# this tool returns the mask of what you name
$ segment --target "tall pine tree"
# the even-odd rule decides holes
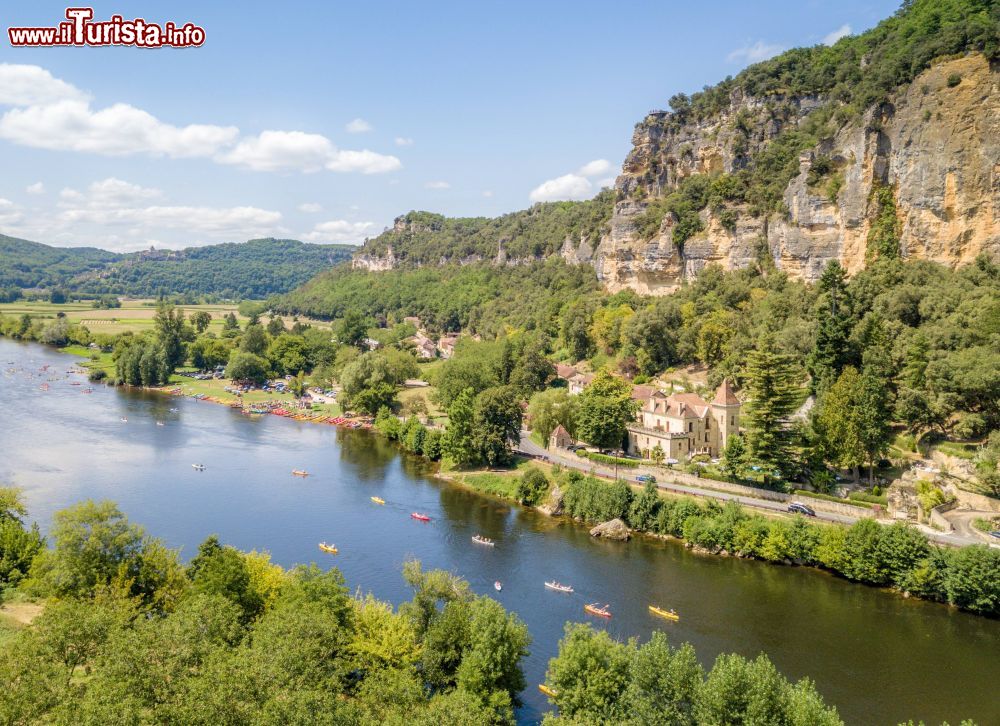
[[[818,325],[815,344],[808,361],[808,368],[811,378],[810,387],[813,394],[823,390],[835,381],[843,369],[852,359],[850,342],[851,326],[851,315],[848,307],[846,277],[844,270],[836,260],[831,260],[826,267],[818,283],[819,297],[816,314]]]
[[[764,472],[765,480],[776,473],[784,476],[793,470],[795,454],[795,436],[791,424],[791,418],[800,402],[799,372],[791,355],[778,352],[772,339],[766,337],[749,356],[745,372],[747,399],[743,419],[748,463]]]

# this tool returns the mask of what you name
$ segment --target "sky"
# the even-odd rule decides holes
[[[96,246],[113,251],[194,246],[267,236],[355,244],[378,234],[398,216],[416,208],[456,216],[495,216],[549,200],[589,198],[613,182],[631,145],[632,126],[678,91],[691,93],[787,48],[822,43],[866,30],[898,9],[899,0],[849,0],[668,2],[564,0],[449,2],[207,2],[120,0],[92,4],[95,20],[142,18],[151,23],[193,23],[206,31],[203,45],[189,48],[86,47],[11,47],[9,27],[50,27],[66,21],[66,3],[32,0],[2,4],[0,22],[0,233],[59,246]]]

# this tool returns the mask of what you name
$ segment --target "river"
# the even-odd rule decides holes
[[[526,621],[534,641],[524,665],[528,683],[518,720],[532,724],[550,707],[536,689],[567,622],[585,620],[584,602],[609,602],[614,618],[594,624],[623,639],[663,629],[674,644],[690,641],[707,667],[720,652],[767,653],[788,679],[809,676],[849,724],[893,724],[911,718],[933,724],[973,717],[981,726],[1000,723],[1000,623],[851,583],[814,570],[693,554],[677,543],[638,538],[626,544],[591,540],[584,527],[470,492],[434,478],[425,465],[372,434],[266,416],[255,420],[213,403],[98,386],[87,396],[84,376],[66,374],[76,359],[54,350],[0,338],[0,481],[24,488],[30,517],[48,529],[54,511],[87,498],[115,500],[129,518],[189,557],[209,533],[238,548],[266,550],[283,566],[312,561],[341,568],[350,586],[398,604],[410,596],[399,571],[406,558],[417,557],[427,567],[451,569],[469,581],[476,592],[491,595]],[[647,604],[675,608],[682,616],[677,624],[651,618]],[[575,595],[547,591],[542,583],[552,578],[574,585]],[[341,553],[333,558],[317,550],[319,540],[336,542]],[[476,532],[496,540],[495,549],[471,544]],[[425,524],[409,518],[412,511],[426,512],[433,520]],[[291,476],[292,468],[310,471],[308,479]],[[370,496],[385,498],[386,506],[372,504]],[[191,463],[205,463],[207,470],[196,472]]]

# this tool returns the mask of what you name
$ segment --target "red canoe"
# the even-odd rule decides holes
[[[411,518],[425,522],[430,521],[430,517],[424,514],[416,512],[411,513]]]

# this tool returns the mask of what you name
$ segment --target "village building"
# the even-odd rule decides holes
[[[437,347],[432,340],[422,333],[418,333],[405,340],[413,346],[415,356],[419,359],[424,360],[429,360],[437,358]]]
[[[565,449],[574,444],[574,439],[562,425],[557,425],[550,436],[549,441],[549,449]]]
[[[458,338],[456,335],[447,335],[440,338],[437,344],[437,350],[440,354],[440,357],[444,359],[450,359],[454,354],[455,348]]]
[[[568,382],[570,378],[577,374],[576,370],[573,366],[565,364],[556,364],[555,367],[557,377]]]
[[[570,394],[577,395],[582,393],[585,388],[589,385],[594,378],[594,374],[584,373],[576,373],[568,379],[568,386]]]
[[[642,398],[643,403],[638,413],[636,422],[628,425],[628,454],[651,459],[658,444],[666,459],[681,461],[702,453],[714,458],[720,456],[730,437],[739,432],[741,403],[727,379],[718,389],[711,403],[692,393],[676,393],[669,395],[655,389]]]

